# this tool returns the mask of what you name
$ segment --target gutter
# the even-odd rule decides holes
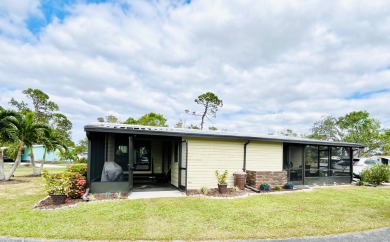
[[[243,170],[245,173],[246,169],[246,154],[247,146],[250,142],[250,140],[248,140],[244,145],[244,153],[243,166]]]

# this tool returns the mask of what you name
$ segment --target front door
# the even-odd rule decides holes
[[[134,162],[134,146],[132,137],[129,137],[129,165],[128,163],[129,169],[129,176],[128,174],[129,188],[130,192],[132,191],[133,185],[133,180]]]
[[[303,147],[301,146],[290,146],[289,149],[289,155],[288,159],[289,163],[289,177],[291,182],[297,185],[302,185],[303,183],[303,176],[304,172],[303,167]]]
[[[180,190],[184,191],[186,190],[187,176],[187,143],[186,141],[182,141],[180,144],[179,151],[179,179],[178,183],[179,187]]]

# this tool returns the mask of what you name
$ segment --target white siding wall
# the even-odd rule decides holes
[[[229,171],[228,178],[228,187],[232,187],[234,182],[233,177],[233,173],[238,170],[242,170],[243,164],[243,146],[246,141],[226,140],[203,139],[187,138],[188,144],[188,153],[187,176],[187,189],[198,189],[204,186],[211,188],[217,187],[217,181],[215,175],[215,170],[223,171],[225,169]]]
[[[283,143],[267,142],[257,142],[251,141],[247,146],[247,154],[246,159],[247,157],[246,170],[263,171],[282,171],[283,167]]]

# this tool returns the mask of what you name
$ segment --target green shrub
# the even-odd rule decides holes
[[[226,169],[223,173],[221,173],[217,170],[216,169],[215,173],[218,183],[218,184],[223,185],[227,184],[227,180],[228,172]]]
[[[209,188],[205,186],[203,186],[199,189],[199,193],[204,194],[202,195],[207,195],[209,192]]]
[[[262,183],[259,188],[260,191],[270,191],[270,185],[267,183]]]
[[[285,184],[284,184],[283,188],[285,189],[292,190],[294,188],[294,184],[290,182],[289,182]]]
[[[361,180],[360,180],[355,184],[358,186],[363,186],[366,184]]]
[[[44,168],[42,175],[45,181],[45,188],[46,192],[50,195],[59,195],[66,194],[70,186],[70,180],[69,176],[66,175],[66,173],[61,173],[49,174],[47,170],[45,169]]]
[[[82,164],[86,164],[87,162],[87,158],[83,157],[79,158],[78,158],[74,160],[75,163]]]
[[[234,192],[239,192],[240,190],[238,186],[234,186],[233,189]]]
[[[274,189],[276,191],[280,191],[281,189],[281,187],[277,186],[275,186]]]
[[[361,173],[361,181],[370,183],[374,185],[379,185],[383,182],[390,180],[390,166],[383,164],[376,164],[365,170]]]
[[[85,179],[87,175],[87,165],[85,164],[76,164],[67,169],[68,172],[72,172],[81,174]]]
[[[44,169],[42,175],[45,181],[45,189],[49,195],[60,195],[65,194],[72,199],[81,198],[84,194],[86,190],[86,181],[84,176],[77,172],[66,172],[51,174],[50,175],[46,169]]]

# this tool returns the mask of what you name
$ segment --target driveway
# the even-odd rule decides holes
[[[360,232],[342,234],[336,235],[322,236],[318,236],[298,238],[283,239],[269,240],[251,240],[254,241],[259,241],[282,242],[390,242],[390,228],[382,228],[384,229],[371,230]]]

